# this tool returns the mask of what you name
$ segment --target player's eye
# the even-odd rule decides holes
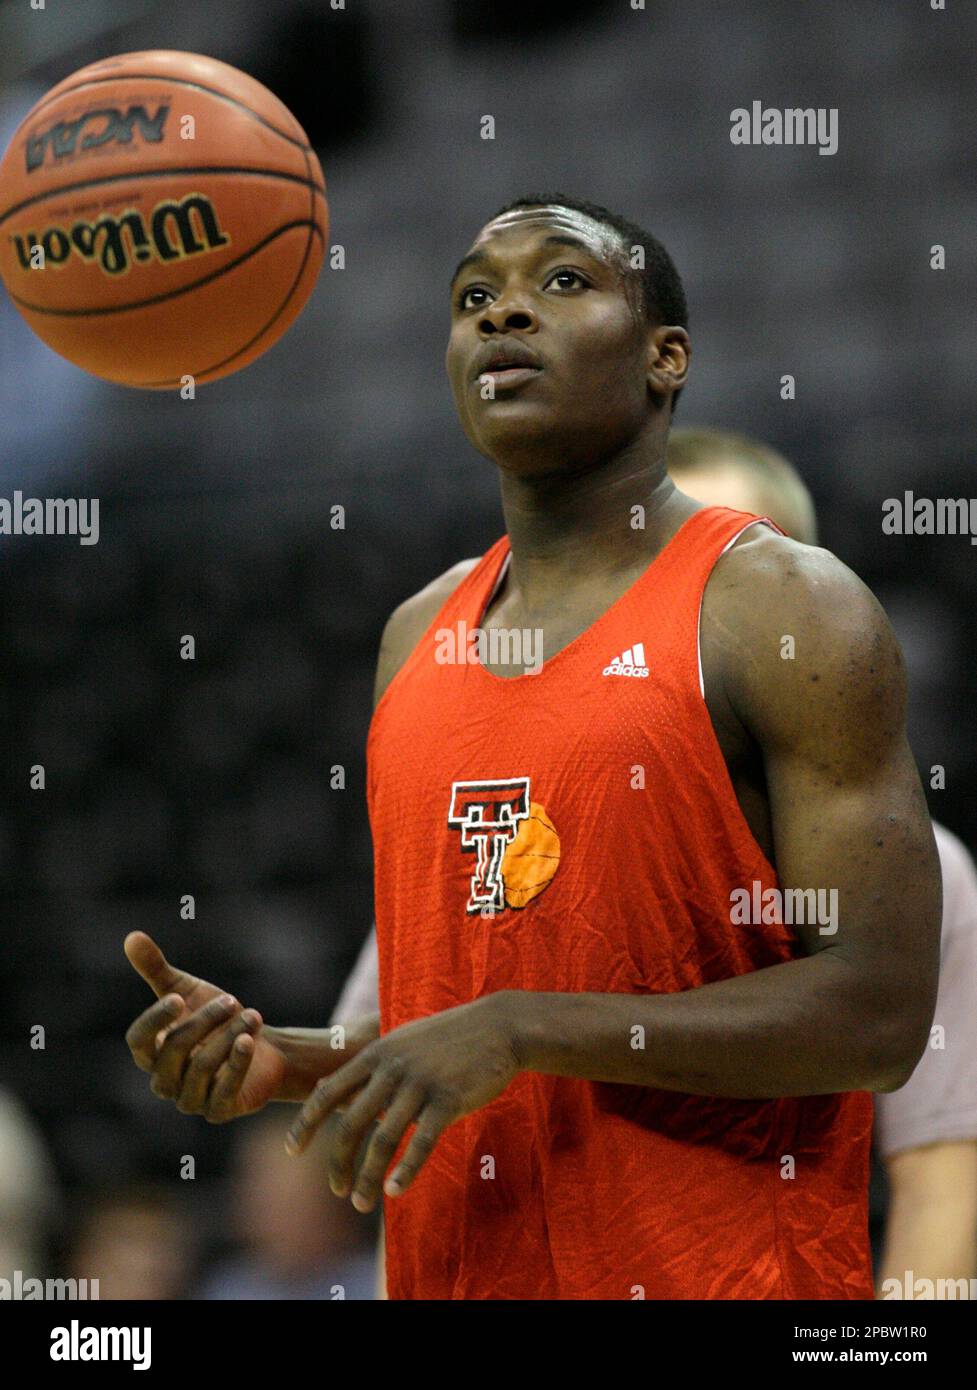
[[[579,270],[569,268],[559,268],[551,273],[547,279],[544,287],[548,287],[556,281],[563,280],[561,288],[568,289],[576,288],[573,284],[566,284],[567,280],[576,281],[582,287],[589,287],[589,283]],[[483,299],[473,303],[469,301],[469,296],[474,295],[488,296],[489,292],[482,287],[474,286],[469,286],[459,292],[455,302],[458,310],[463,311],[472,307],[483,307],[487,300]]]
[[[571,268],[562,268],[553,272],[547,281],[547,285],[561,278],[569,277],[578,281],[582,286],[587,287],[589,282],[584,278],[581,272]],[[564,285],[563,288],[571,288],[571,286]]]
[[[463,289],[456,298],[456,306],[460,311],[473,306],[468,304],[468,296],[472,294],[478,294],[485,295],[488,293],[485,289],[475,286]],[[481,307],[484,301],[480,301],[475,307]]]

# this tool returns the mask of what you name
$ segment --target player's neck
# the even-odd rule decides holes
[[[597,584],[646,567],[697,506],[676,490],[669,476],[659,468],[639,472],[633,464],[566,478],[552,475],[540,480],[502,474],[502,504],[512,557],[505,587],[509,595],[518,595],[520,608],[528,612],[545,610],[555,596],[584,585]]]

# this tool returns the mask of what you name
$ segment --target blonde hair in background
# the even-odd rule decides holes
[[[791,537],[806,544],[818,544],[817,525],[813,499],[798,471],[786,458],[762,442],[741,434],[701,427],[685,427],[671,430],[666,451],[667,468],[678,488],[700,501],[768,515]]]

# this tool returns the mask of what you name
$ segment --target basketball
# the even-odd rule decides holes
[[[125,386],[162,390],[218,380],[255,361],[283,335],[306,303],[321,269],[328,232],[328,210],[322,170],[301,126],[283,103],[259,82],[225,63],[193,53],[154,50],[111,57],[82,68],[53,88],[25,115],[0,163],[0,275],[15,306],[34,332],[54,351],[94,375]]]
[[[505,889],[505,904],[511,908],[522,908],[544,891],[555,875],[560,862],[560,840],[554,825],[541,805],[533,801],[530,807],[530,814],[521,824],[518,831],[504,853],[501,868]]]

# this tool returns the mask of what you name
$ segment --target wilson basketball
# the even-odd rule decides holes
[[[521,823],[518,831],[504,853],[501,866],[506,905],[511,908],[522,908],[544,890],[555,876],[560,861],[560,842],[556,829],[542,806],[535,802],[531,803],[529,816]]]
[[[328,211],[322,169],[299,123],[277,96],[243,72],[209,57],[184,52],[148,51],[112,57],[83,68],[54,87],[24,118],[0,164],[0,275],[18,311],[42,340],[70,362],[112,382],[151,389],[178,389],[189,375],[197,383],[218,380],[255,360],[281,337],[305,305],[321,269],[328,232]]]

